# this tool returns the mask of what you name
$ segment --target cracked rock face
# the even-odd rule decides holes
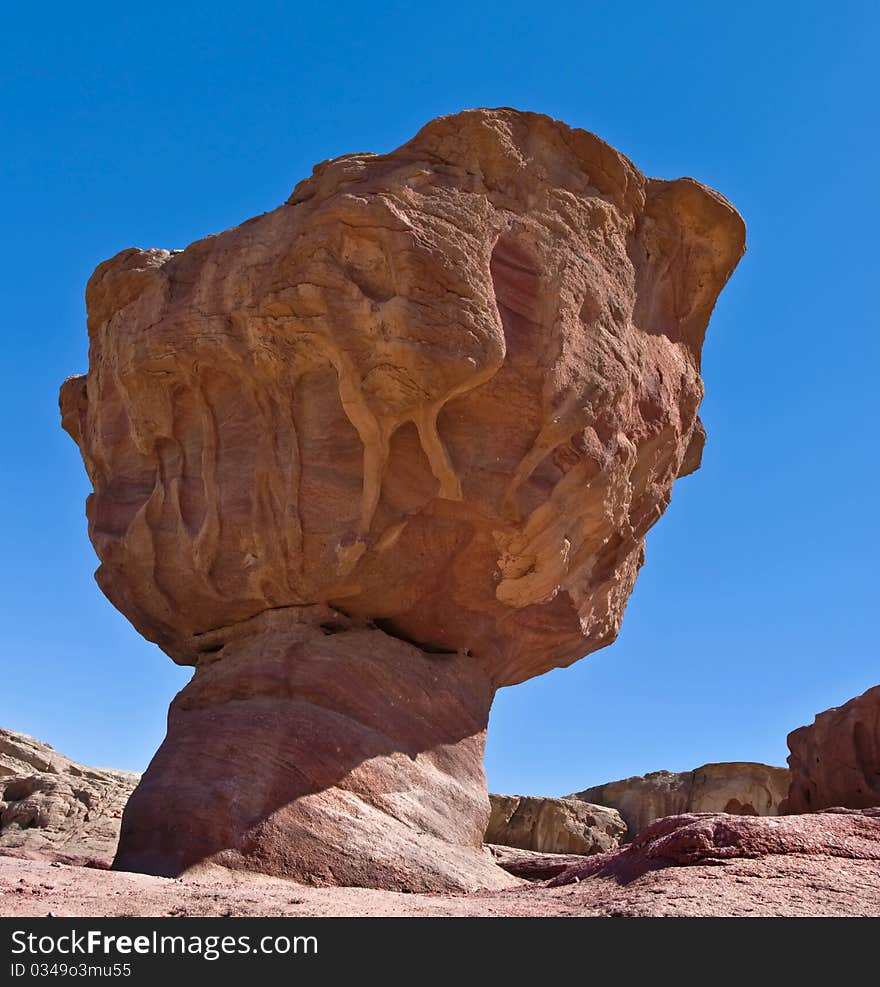
[[[371,653],[382,654],[392,638],[413,648],[412,665],[446,670],[461,661],[488,691],[566,665],[614,640],[641,561],[645,534],[666,507],[675,478],[698,468],[704,433],[698,418],[700,345],[714,302],[745,248],[743,221],[725,199],[691,179],[652,181],[600,139],[542,116],[508,110],[475,110],[431,121],[410,143],[387,155],[357,154],[322,163],[280,208],[177,252],[129,249],[98,267],[88,284],[90,371],[63,384],[62,423],[78,443],[94,487],[87,510],[101,588],[141,631],[179,663],[197,665],[196,682],[209,682],[246,648],[251,669],[261,664],[259,638],[286,625],[299,662],[327,662],[328,636],[371,633]],[[439,694],[432,705],[438,726],[446,715]],[[482,735],[489,704],[471,733]]]
[[[92,768],[75,762],[54,750],[51,746],[26,735],[0,728],[0,847],[26,851],[57,851],[80,856],[111,859],[116,849],[121,819],[126,802],[139,777],[134,773],[104,768]]]

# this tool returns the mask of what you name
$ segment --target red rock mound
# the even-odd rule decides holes
[[[565,871],[548,883],[550,887],[562,886],[594,877],[612,877],[625,884],[651,870],[672,866],[689,866],[735,859],[750,859],[774,856],[834,857],[855,860],[880,861],[880,810],[850,811],[842,810],[788,817],[757,817],[720,814],[689,814],[659,819],[638,835],[632,843],[622,850],[589,858]]]

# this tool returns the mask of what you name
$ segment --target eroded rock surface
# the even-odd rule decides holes
[[[75,762],[34,738],[8,730],[0,730],[0,847],[32,851],[56,851],[75,856],[111,859],[115,855],[124,807],[139,778],[138,774],[113,769],[91,768]]]
[[[118,864],[159,873],[218,862],[318,881],[460,888],[494,880],[479,842],[490,810],[479,762],[492,691],[576,660],[614,640],[643,555],[644,535],[666,508],[675,478],[698,468],[702,445],[700,351],[711,308],[744,249],[744,223],[726,200],[692,179],[650,180],[599,138],[539,115],[506,110],[475,110],[435,120],[392,154],[351,154],[317,166],[282,207],[179,251],[127,249],[98,267],[87,286],[90,371],[65,383],[60,394],[63,424],[78,444],[94,487],[86,508],[101,588],[143,634],[197,674],[173,705],[168,736],[126,813]],[[241,765],[260,751],[254,782],[263,799],[240,805]],[[161,824],[160,799],[174,799],[178,816],[201,820],[197,836],[175,823]],[[344,848],[362,842],[383,862],[375,873],[347,860]]]
[[[615,807],[626,822],[629,840],[658,818],[696,812],[721,812],[734,814],[768,816],[778,815],[780,803],[787,794],[790,776],[786,769],[752,762],[723,762],[707,764],[688,772],[659,771],[597,786],[572,794],[568,798]]]
[[[511,881],[482,846],[487,812],[482,749],[493,690],[479,664],[463,655],[425,655],[415,647],[376,630],[330,624],[331,614],[323,613],[323,631],[316,629],[312,611],[297,625],[288,611],[262,614],[223,659],[199,668],[192,682],[172,702],[167,739],[154,758],[125,813],[116,868],[170,876],[215,865],[237,870],[256,869],[321,885],[334,884],[428,891],[510,886]]]
[[[787,798],[779,810],[784,813],[804,813],[835,806],[858,808],[880,806],[880,685],[840,706],[817,714],[812,725],[799,728],[788,735],[788,745],[791,752],[788,761],[791,774],[791,785]]]
[[[581,861],[551,880],[549,887],[561,886],[592,877],[610,876],[625,883],[652,869],[673,866],[694,866],[702,863],[768,857],[811,857],[874,861],[880,860],[880,811],[839,810],[835,812],[781,817],[753,817],[709,813],[672,816],[657,820],[640,833],[628,846],[616,852]]]
[[[533,882],[544,881],[556,876],[585,859],[582,855],[551,852],[551,853],[529,850],[498,844],[488,844],[488,848],[497,864],[507,872],[517,877]]]
[[[586,855],[605,852],[618,847],[626,833],[626,826],[616,809],[598,805],[593,805],[581,800],[490,794],[491,813],[485,837],[487,843],[546,853]]]

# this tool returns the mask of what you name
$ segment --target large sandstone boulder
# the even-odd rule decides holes
[[[22,734],[0,729],[0,847],[39,851],[62,851],[67,854],[111,859],[116,851],[124,806],[140,777],[134,773],[111,769],[86,767],[58,753],[49,745]]]
[[[79,446],[94,489],[86,504],[100,587],[143,634],[196,674],[171,707],[168,736],[126,810],[117,866],[167,875],[216,864],[327,882],[431,889],[490,886],[506,878],[480,846],[490,810],[481,759],[493,691],[576,660],[613,641],[643,556],[645,534],[666,508],[675,478],[698,468],[702,443],[700,349],[713,304],[744,250],[744,224],[727,200],[692,179],[652,180],[599,138],[539,115],[506,110],[474,110],[435,120],[390,155],[353,154],[319,165],[283,206],[181,251],[127,249],[98,267],[87,286],[90,370],[61,387],[62,422]]]
[[[817,714],[812,725],[799,728],[788,735],[787,741],[791,752],[788,762],[791,773],[791,783],[787,798],[779,809],[783,813],[805,813],[835,806],[859,809],[880,806],[880,685],[838,707]]]
[[[618,847],[626,833],[626,827],[619,813],[614,809],[599,805],[592,805],[580,800],[490,794],[491,812],[485,838],[487,843],[546,853],[587,855],[605,852]]]
[[[778,814],[780,803],[788,791],[789,775],[787,769],[750,762],[725,762],[708,764],[687,772],[658,771],[593,787],[566,797],[616,808],[624,819],[630,840],[655,819],[685,813],[720,812],[744,815],[772,816]]]

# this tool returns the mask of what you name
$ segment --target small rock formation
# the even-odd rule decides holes
[[[140,776],[134,773],[103,768],[86,767],[56,752],[51,746],[26,735],[0,729],[0,847],[26,851],[56,851],[73,857],[112,858],[116,851],[123,809]]]
[[[87,286],[90,370],[63,383],[61,423],[78,444],[94,489],[86,506],[100,587],[139,631],[196,674],[172,704],[167,736],[125,811],[117,867],[167,876],[215,864],[328,883],[433,890],[491,887],[509,879],[481,848],[489,807],[481,757],[494,690],[571,663],[614,640],[644,554],[644,536],[666,508],[675,479],[698,468],[702,448],[700,350],[712,307],[744,250],[744,224],[727,200],[692,179],[653,180],[595,136],[537,114],[499,108],[438,118],[389,155],[352,154],[318,165],[283,206],[181,251],[126,249],[97,268]]]
[[[791,753],[788,759],[791,776],[791,783],[787,798],[780,807],[780,813],[803,813],[839,806],[857,809],[880,806],[880,685],[838,707],[817,714],[812,725],[799,728],[788,735],[787,741]]]
[[[485,836],[487,843],[546,853],[587,855],[606,852],[619,846],[626,833],[626,827],[619,813],[615,809],[578,800],[490,794],[491,813]]]
[[[545,881],[582,862],[586,858],[581,855],[558,853],[545,853],[495,844],[486,844],[496,863],[508,873],[531,882]]]
[[[721,812],[742,815],[774,816],[778,814],[780,803],[788,791],[789,773],[786,769],[752,762],[724,762],[707,764],[687,772],[658,771],[593,787],[566,797],[613,807],[619,811],[626,825],[630,840],[657,818],[697,812]]]

